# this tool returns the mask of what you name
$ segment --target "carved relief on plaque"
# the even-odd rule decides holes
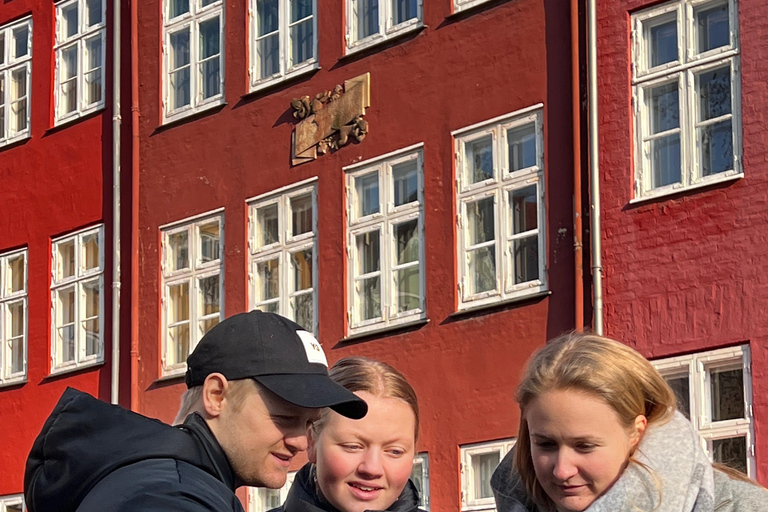
[[[293,116],[300,120],[293,133],[292,156],[293,165],[315,160],[318,156],[346,145],[351,140],[362,141],[368,131],[368,124],[363,118],[365,111],[370,105],[369,73],[345,81],[344,86],[338,85],[332,90],[319,93],[312,98],[305,96],[293,99],[290,106],[294,109]]]

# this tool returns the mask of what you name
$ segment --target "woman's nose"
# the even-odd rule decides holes
[[[367,477],[371,477],[375,478],[383,475],[382,455],[379,450],[371,449],[365,451],[362,459],[358,467],[359,472]]]
[[[560,449],[556,457],[552,475],[560,482],[564,482],[578,473],[577,467],[573,460],[573,455],[568,449]]]

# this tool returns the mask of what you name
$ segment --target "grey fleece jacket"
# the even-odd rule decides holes
[[[634,512],[638,511],[657,512],[768,512],[768,490],[750,483],[730,479],[726,474],[713,469],[691,424],[679,412],[666,424],[650,428],[642,440],[635,457],[650,469],[652,473],[635,463],[630,464],[615,484],[588,508],[586,512]],[[503,460],[492,476],[491,485],[495,496],[498,512],[543,512],[531,502],[513,464],[514,449]],[[657,488],[656,480],[662,488]]]

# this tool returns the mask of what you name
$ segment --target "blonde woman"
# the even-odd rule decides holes
[[[330,378],[368,403],[368,413],[361,420],[349,420],[328,408],[309,430],[309,463],[298,472],[284,504],[273,512],[360,512],[371,511],[414,512],[418,510],[419,496],[414,485],[409,479],[415,454],[419,423],[419,411],[415,392],[403,375],[388,364],[359,357],[348,357],[337,362],[329,371]]]
[[[711,512],[768,511],[768,491],[734,470],[711,464],[692,425],[675,408],[675,398],[671,388],[647,360],[634,350],[613,340],[593,335],[569,334],[553,340],[533,356],[515,396],[522,411],[516,448],[504,459],[491,478],[499,512],[618,512],[622,511],[673,512]]]

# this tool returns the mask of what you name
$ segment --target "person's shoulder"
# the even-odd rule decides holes
[[[285,504],[281,505],[280,506],[270,510],[270,511],[267,512],[284,512],[284,505]]]
[[[722,471],[714,470],[715,490],[715,506],[718,511],[729,512],[768,512],[768,490],[758,484],[748,481],[732,478]]]
[[[107,510],[118,512],[138,510],[153,512],[176,510],[184,512],[209,512],[227,510],[235,512],[243,512],[243,508],[235,494],[225,485],[213,476],[203,470],[183,461],[167,458],[145,460],[122,467],[103,478],[89,493],[78,508],[78,512],[93,512]]]

